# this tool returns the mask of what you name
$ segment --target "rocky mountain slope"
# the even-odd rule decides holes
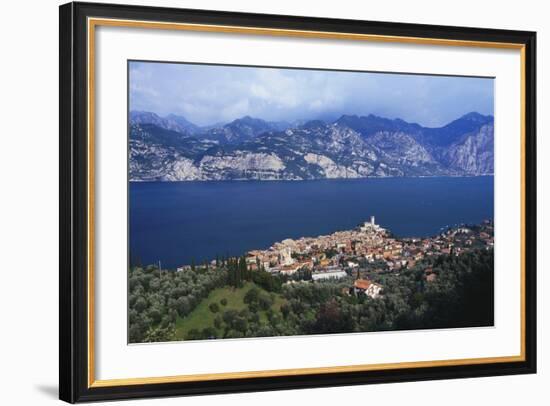
[[[471,176],[492,174],[494,141],[493,117],[472,112],[440,128],[427,128],[398,119],[393,120],[374,116],[356,116],[344,115],[334,122],[310,121],[303,124],[276,123],[246,116],[230,123],[209,128],[201,128],[178,116],[171,115],[163,118],[153,113],[131,111],[129,144],[130,179],[134,181],[156,180],[161,181],[205,180],[296,180],[330,178],[351,178],[397,176]]]

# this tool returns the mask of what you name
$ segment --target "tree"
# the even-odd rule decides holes
[[[257,313],[259,309],[258,303],[256,302],[252,302],[248,304],[248,308],[250,312],[255,313]]]
[[[214,320],[214,325],[216,329],[220,329],[222,326],[222,320],[221,316],[217,315]]]
[[[229,284],[235,288],[242,287],[243,281],[242,269],[237,258],[232,258],[228,260],[229,278]]]
[[[258,305],[259,305],[261,309],[266,310],[270,309],[273,303],[273,301],[269,294],[263,293],[258,296]]]
[[[248,304],[258,302],[259,297],[260,293],[259,289],[255,287],[252,287],[252,288],[248,290],[243,299],[244,303]]]
[[[289,315],[291,310],[289,305],[286,303],[285,303],[281,305],[280,309],[284,319],[287,319],[288,315]]]
[[[201,332],[201,338],[206,339],[211,339],[216,338],[217,334],[217,330],[212,327],[205,327]]]
[[[145,334],[143,338],[143,342],[159,342],[172,341],[175,337],[174,331],[174,327],[175,326],[171,325],[165,328],[159,327],[150,327]]]
[[[239,260],[239,265],[241,277],[241,286],[242,284],[242,280],[250,280],[250,277],[248,267],[246,261],[246,259],[243,255]]]
[[[237,316],[237,311],[233,309],[229,309],[229,310],[224,311],[222,318],[227,327],[231,328],[233,325],[234,321]]]
[[[239,316],[237,317],[236,317],[233,323],[233,325],[234,329],[243,333],[246,333],[248,327],[248,323],[246,319],[243,317]]]
[[[176,304],[178,313],[180,317],[184,317],[188,315],[192,309],[191,304],[188,298],[184,296],[177,298]]]
[[[141,296],[137,298],[133,307],[137,312],[143,312],[148,306],[147,300],[142,296]]]
[[[331,300],[321,305],[316,317],[315,323],[312,326],[312,333],[337,333],[353,331],[353,320],[350,316],[349,312],[343,312],[339,302],[332,298]]]

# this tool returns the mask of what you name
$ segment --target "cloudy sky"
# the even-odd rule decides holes
[[[334,119],[343,114],[369,115],[373,114],[389,118],[398,118],[432,127],[441,126],[473,110],[483,114],[493,114],[493,79],[357,72],[344,72],[309,70],[140,62],[130,62],[129,69],[130,110],[153,111],[162,116],[172,113],[182,115],[194,124],[205,125],[229,121],[247,115],[272,121],[291,121],[299,119]]]

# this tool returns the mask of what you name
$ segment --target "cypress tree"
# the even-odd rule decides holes
[[[236,275],[235,270],[232,263],[231,259],[228,259],[227,261],[227,265],[229,272],[231,281],[231,285],[232,287],[236,287]]]
[[[239,266],[242,277],[242,279],[247,280],[249,279],[247,270],[248,271],[246,263],[246,260],[244,256],[243,256],[239,258]]]
[[[242,282],[242,277],[241,270],[239,266],[237,258],[235,258],[234,261],[234,265],[236,272],[236,286],[239,287],[241,286]]]

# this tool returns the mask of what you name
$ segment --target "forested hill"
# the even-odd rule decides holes
[[[493,250],[480,249],[457,256],[443,255],[421,261],[414,268],[397,272],[373,273],[369,278],[383,286],[382,297],[373,299],[365,295],[356,296],[348,292],[354,281],[353,275],[339,281],[309,282],[307,273],[293,276],[294,283],[286,283],[290,277],[275,275],[261,270],[253,271],[247,270],[244,258],[221,260],[214,266],[195,266],[182,272],[162,271],[154,267],[133,267],[129,271],[129,341],[133,343],[166,341],[186,339],[204,339],[317,334],[398,330],[492,326],[494,322],[494,273]]]

